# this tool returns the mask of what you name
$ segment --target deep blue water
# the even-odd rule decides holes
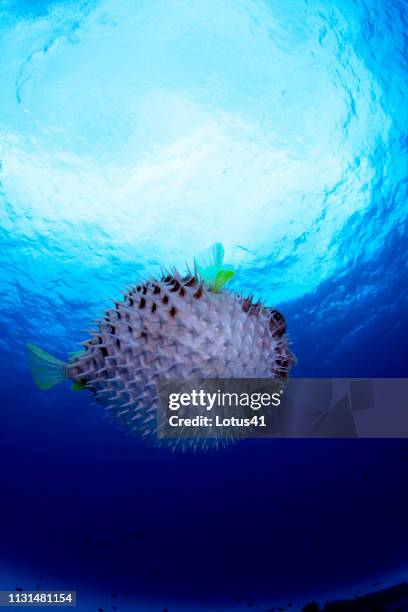
[[[238,268],[234,287],[254,292],[284,311],[297,361],[295,376],[407,376],[407,244],[408,7],[406,1],[161,0],[33,2],[0,1],[0,186],[1,380],[0,453],[1,459],[0,588],[75,588],[79,594],[79,610],[111,609],[128,610],[193,610],[211,603],[218,609],[293,603],[293,610],[303,602],[399,582],[408,576],[408,443],[401,440],[247,441],[226,450],[204,454],[174,455],[137,444],[105,420],[102,408],[91,407],[88,395],[70,392],[68,384],[47,393],[37,392],[26,369],[25,342],[33,341],[61,358],[78,347],[91,323],[121,287],[164,264],[181,266],[215,240],[224,242],[228,260]]]

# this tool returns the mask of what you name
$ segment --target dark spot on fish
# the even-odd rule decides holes
[[[144,308],[146,304],[146,302],[145,298],[142,297],[139,304],[139,308]]]
[[[164,283],[168,284],[172,282],[173,278],[171,275],[167,275],[163,280]]]
[[[151,308],[151,312],[153,313],[155,312],[157,307],[156,303],[153,302]]]
[[[130,307],[131,306],[135,305],[134,304],[134,301],[132,297],[129,297],[128,299]]]
[[[272,332],[273,336],[280,337],[285,333],[286,329],[286,324],[285,320],[283,316],[280,312],[275,309],[271,309],[271,314],[269,322],[269,326]]]
[[[119,349],[121,348],[121,344],[119,338],[117,338],[116,341],[116,345],[118,348]]]
[[[171,317],[175,317],[176,313],[176,308],[173,306],[169,311],[169,313]]]
[[[277,365],[286,369],[287,368],[289,364],[289,360],[285,359],[277,359],[276,361]]]
[[[144,331],[142,331],[140,335],[141,337],[142,338],[147,339],[147,333]]]
[[[128,326],[128,332],[131,334],[133,332],[133,328],[129,325]]]
[[[108,351],[106,347],[101,347],[100,349],[102,353],[103,356],[106,357],[108,356]]]
[[[242,308],[245,313],[248,313],[250,309],[251,303],[249,300],[245,300],[242,305]]]
[[[185,286],[191,287],[196,285],[197,283],[197,279],[193,276],[192,276],[184,282]]]
[[[117,314],[117,318],[120,319],[121,319],[121,313],[118,309]]]
[[[110,332],[111,334],[115,334],[116,333],[116,329],[115,326],[111,325],[110,326]]]
[[[180,283],[176,280],[175,279],[173,287],[169,290],[173,292],[174,292],[178,291],[180,287]]]
[[[155,285],[153,290],[153,294],[159,294],[160,292],[160,287],[157,285]]]
[[[166,304],[169,302],[169,299],[167,295],[165,295],[162,300],[163,303]]]
[[[251,315],[255,315],[258,314],[261,309],[261,305],[258,301],[255,305],[252,301],[252,296],[251,296],[245,300],[242,304],[242,310],[247,313]]]
[[[202,297],[203,293],[202,287],[199,287],[198,289],[193,295],[194,298],[198,299]]]
[[[147,291],[147,289],[146,285],[143,285],[142,289],[143,295],[146,295]]]
[[[179,293],[180,297],[184,297],[185,295],[185,290],[182,286],[179,291]]]
[[[141,289],[141,287],[139,284],[136,288],[136,289],[139,293]]]

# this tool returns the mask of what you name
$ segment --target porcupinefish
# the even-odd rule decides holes
[[[59,360],[33,344],[28,344],[29,365],[36,385],[42,390],[50,389],[67,378],[73,380],[73,390],[89,389],[115,419],[139,437],[154,438],[156,433],[157,380],[172,378],[287,378],[294,361],[286,336],[286,324],[283,315],[277,310],[236,292],[226,290],[225,285],[235,274],[232,267],[223,263],[225,249],[218,243],[194,261],[194,270],[181,275],[175,268],[131,287],[114,307],[106,311],[89,338],[82,343],[84,350],[71,356],[67,363]]]

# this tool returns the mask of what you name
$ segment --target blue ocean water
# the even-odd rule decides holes
[[[160,264],[182,266],[212,242],[223,241],[228,259],[238,269],[234,287],[257,294],[284,312],[297,362],[293,376],[407,376],[407,244],[408,6],[404,0],[151,0],[31,2],[4,0],[0,4],[0,278],[2,294],[0,347],[1,397],[0,423],[1,485],[0,588],[76,588],[79,609],[190,610],[214,604],[219,609],[293,604],[292,609],[309,599],[373,588],[407,578],[407,443],[399,440],[315,441],[248,441],[218,453],[174,455],[137,444],[107,422],[86,394],[71,394],[68,384],[43,395],[35,389],[28,372],[25,345],[30,340],[62,358],[78,348],[92,322],[127,283],[159,269]]]

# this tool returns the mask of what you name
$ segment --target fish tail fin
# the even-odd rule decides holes
[[[223,263],[224,255],[224,248],[222,244],[218,242],[213,245],[204,251],[194,260],[195,268],[198,273],[201,277],[209,286],[214,291],[219,291],[228,281],[232,279],[235,274],[232,266]]]
[[[66,363],[52,356],[42,349],[32,343],[28,343],[27,345],[29,365],[32,376],[37,387],[41,390],[47,390],[52,388],[65,380],[67,377]]]

